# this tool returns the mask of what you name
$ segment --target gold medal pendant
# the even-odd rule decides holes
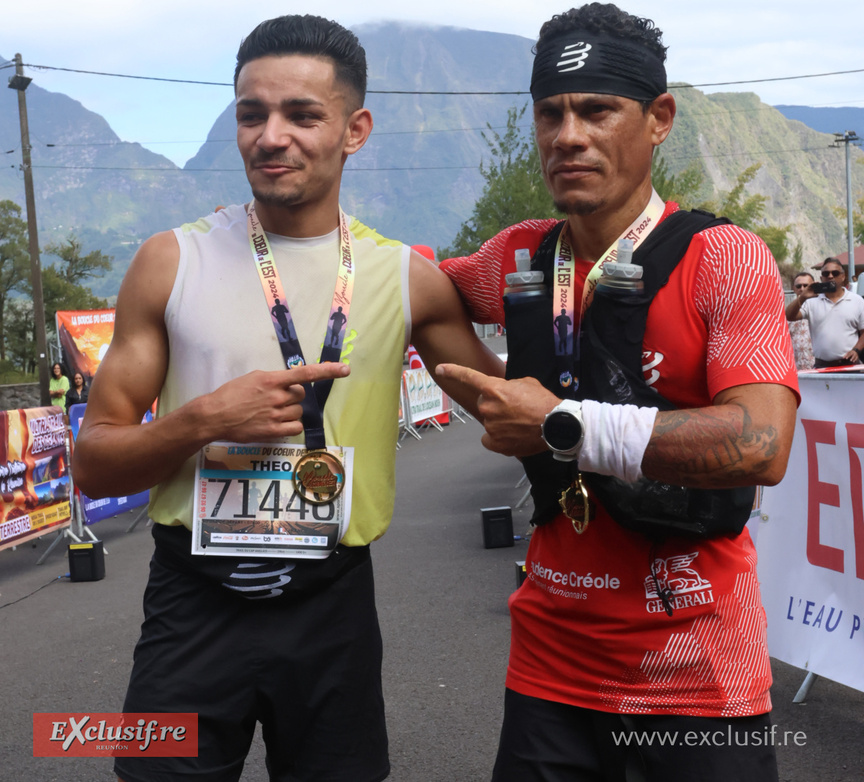
[[[574,529],[579,535],[584,532],[593,516],[587,490],[581,480],[580,476],[577,476],[574,481],[567,489],[563,491],[559,499],[559,503],[565,515],[571,520]]]
[[[294,467],[294,484],[297,494],[307,502],[318,505],[325,504],[336,499],[342,491],[345,485],[345,469],[339,457],[329,451],[321,450],[312,450],[305,453],[298,459]]]

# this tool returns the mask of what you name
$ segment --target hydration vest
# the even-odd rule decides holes
[[[508,352],[506,378],[533,377],[557,396],[671,410],[678,407],[645,383],[642,367],[643,342],[650,305],[688,249],[694,235],[714,225],[730,223],[707,212],[679,210],[660,223],[634,252],[633,263],[642,264],[644,291],[621,296],[596,288],[591,306],[582,314],[578,348],[565,367],[554,351],[552,288],[555,247],[564,223],[557,224],[544,239],[531,261],[531,268],[543,271],[548,295],[523,304],[503,299]],[[670,536],[705,538],[739,534],[748,521],[755,496],[755,487],[724,489],[695,489],[665,484],[644,478],[633,484],[611,476],[582,471],[581,476],[593,496],[617,523],[658,542]],[[578,474],[578,463],[556,461],[550,450],[522,459],[530,485],[535,510],[531,523],[538,526],[549,522],[562,512],[558,499]],[[569,388],[562,388],[558,378],[567,370],[577,379]]]

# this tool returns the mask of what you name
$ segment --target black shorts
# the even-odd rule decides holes
[[[378,782],[390,774],[381,682],[382,644],[375,605],[372,565],[368,549],[339,549],[325,562],[298,562],[291,573],[301,588],[295,594],[288,583],[281,598],[249,600],[212,579],[185,568],[177,547],[189,545],[189,532],[176,528],[154,530],[157,543],[144,600],[145,616],[123,712],[191,712],[199,714],[199,755],[191,758],[116,758],[115,773],[126,782],[234,782],[240,778],[256,725],[260,721],[267,752],[267,767],[274,782]]]
[[[670,715],[627,715],[601,712],[529,697],[507,689],[505,696],[505,712],[493,782],[730,782],[777,782],[778,775],[769,714],[740,718],[710,718]]]

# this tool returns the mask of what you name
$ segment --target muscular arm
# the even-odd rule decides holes
[[[340,364],[314,365],[293,370],[248,373],[150,423],[142,425],[140,420],[160,391],[168,368],[168,338],[164,321],[165,308],[173,286],[180,252],[173,233],[157,234],[142,245],[125,278],[118,296],[114,337],[90,390],[87,409],[73,456],[72,470],[77,485],[90,497],[116,496],[142,491],[171,476],[202,446],[217,439],[245,442],[276,439],[302,432],[300,403],[304,394],[301,383],[325,377],[340,377],[348,373],[348,368]]]
[[[412,253],[409,276],[412,323],[412,341],[430,372],[445,392],[473,414],[477,414],[477,394],[475,390],[450,377],[435,376],[435,367],[445,361],[471,367],[487,375],[503,377],[504,367],[500,359],[478,339],[460,298],[450,279],[430,262],[416,253]]]

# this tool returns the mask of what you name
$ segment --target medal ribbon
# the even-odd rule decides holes
[[[257,215],[253,200],[247,210],[250,247],[285,364],[288,369],[306,364],[269,241]],[[346,217],[340,208],[339,215],[339,265],[335,290],[332,303],[319,363],[340,361],[353,292],[355,266],[352,243]],[[306,392],[302,405],[302,422],[304,426],[307,450],[324,450],[326,443],[323,421],[323,410],[332,387],[332,379],[303,384]]]
[[[569,222],[561,232],[556,243],[553,277],[553,335],[561,385],[568,388],[573,381],[571,374],[574,354],[578,355],[578,333],[572,328],[576,321],[576,293],[573,286],[575,271],[575,255],[568,240]],[[582,294],[580,317],[584,314],[593,299],[593,294],[605,264],[616,260],[619,239],[633,239],[635,250],[657,225],[665,209],[665,203],[656,191],[652,189],[652,195],[646,208],[601,256],[587,275]]]

